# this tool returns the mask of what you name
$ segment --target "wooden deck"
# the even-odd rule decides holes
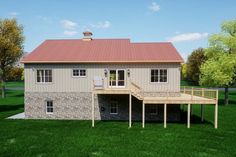
[[[144,97],[144,100],[143,100],[145,104],[215,104],[216,102],[216,100],[214,99],[206,98],[198,96],[192,96],[189,94],[187,94],[181,93],[180,96],[176,97]]]
[[[172,104],[186,104],[188,105],[187,116],[187,128],[190,128],[191,106],[193,104],[201,104],[201,119],[203,119],[203,105],[210,104],[216,105],[215,106],[214,123],[214,127],[217,128],[218,126],[218,90],[207,89],[201,88],[184,88],[180,90],[179,96],[168,96],[172,94],[166,92],[165,96],[144,96],[142,95],[143,91],[142,90],[139,86],[132,82],[129,82],[129,85],[125,88],[94,88],[92,92],[92,127],[94,127],[94,95],[97,94],[128,94],[129,96],[129,127],[131,127],[132,123],[132,95],[141,101],[142,101],[142,126],[144,129],[145,123],[145,108],[146,104],[163,104],[164,106],[164,128],[166,128],[167,122],[167,106],[171,105]]]

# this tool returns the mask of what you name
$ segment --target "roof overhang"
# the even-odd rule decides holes
[[[21,61],[21,63],[26,64],[33,64],[37,63],[44,64],[57,64],[61,63],[65,64],[80,63],[86,63],[90,64],[95,63],[106,64],[104,63],[108,64],[119,63],[121,64],[122,63],[127,63],[131,64],[138,63],[182,63],[185,61],[181,60],[161,60],[163,61],[150,60],[146,61],[148,60],[142,61],[143,60],[138,60],[136,61]]]

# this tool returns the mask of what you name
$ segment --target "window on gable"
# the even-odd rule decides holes
[[[73,69],[73,77],[86,77],[86,70],[84,69]]]
[[[51,101],[46,101],[46,113],[51,114],[53,113],[53,101],[49,100]]]
[[[118,114],[118,103],[116,101],[112,101],[114,102],[111,102],[110,107],[110,114]]]
[[[167,82],[167,69],[151,69],[151,82]]]
[[[37,82],[39,83],[43,83],[52,82],[52,70],[37,70]]]

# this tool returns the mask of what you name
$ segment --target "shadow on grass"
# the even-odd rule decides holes
[[[236,105],[236,100],[234,98],[230,98],[229,101],[229,105]],[[224,106],[225,106],[224,103],[224,99],[219,99],[218,101],[219,105]]]
[[[0,112],[11,111],[17,110],[21,108],[23,108],[23,104],[20,104],[16,105],[0,105]]]
[[[205,121],[207,120],[201,121],[201,117],[195,115],[191,115],[190,120],[191,118],[191,124],[206,124],[215,125],[213,124],[211,123],[213,122]],[[187,124],[187,112],[185,111],[186,112],[181,111],[181,113],[180,120],[178,121],[167,121],[167,123],[172,124]],[[109,124],[110,123],[128,123],[129,120],[128,119],[126,120],[104,120],[96,121],[96,124],[100,124],[105,123]],[[145,120],[145,123],[148,124],[162,124],[163,122],[163,120],[158,120],[154,121],[154,120],[151,121]],[[143,122],[140,120],[132,120],[132,124],[139,122],[137,123],[139,123]]]

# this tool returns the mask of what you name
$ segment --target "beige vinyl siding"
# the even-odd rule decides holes
[[[91,92],[92,88],[92,84],[94,76],[100,76],[104,78],[104,69],[130,69],[130,78],[127,78],[126,74],[126,80],[130,79],[142,88],[146,92],[164,92],[168,91],[173,92],[179,92],[180,88],[180,64],[176,63],[177,64],[169,64],[164,64],[25,64],[25,91],[28,92]],[[151,69],[157,69],[159,68],[163,68],[168,70],[168,83],[151,83],[150,77]],[[53,80],[52,83],[48,83],[42,84],[36,82],[36,73],[37,69],[52,69]],[[77,68],[82,69],[86,69],[86,77],[72,77],[72,70]],[[105,78],[105,82],[107,86],[107,78]]]

